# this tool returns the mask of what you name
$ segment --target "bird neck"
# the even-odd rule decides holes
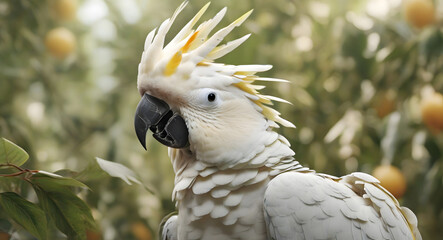
[[[282,172],[296,170],[308,171],[294,159],[294,152],[290,149],[289,142],[279,134],[272,132],[267,142],[247,159],[243,159],[230,166],[209,165],[195,159],[191,152],[184,150],[170,149],[170,155],[176,175],[173,199],[177,201],[177,205],[179,212],[179,230],[185,236],[189,234],[198,235],[201,240],[209,234],[213,234],[210,229],[218,229],[223,228],[222,234],[243,238],[241,234],[253,234],[258,239],[266,234],[258,233],[253,229],[264,229],[264,220],[262,211],[264,194],[268,183],[271,179]],[[202,227],[209,225],[213,227]]]
[[[170,148],[169,153],[175,173],[175,185],[173,193],[173,199],[179,201],[183,199],[188,190],[195,194],[204,193],[226,188],[229,189],[236,189],[263,181],[263,180],[272,178],[280,173],[291,170],[309,170],[300,165],[294,158],[295,153],[290,149],[290,145],[286,138],[271,130],[267,130],[268,137],[249,152],[245,158],[240,159],[236,159],[228,164],[208,164],[203,161],[198,161],[193,153],[186,149],[176,149]]]

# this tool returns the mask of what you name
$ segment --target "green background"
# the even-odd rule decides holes
[[[297,125],[296,129],[277,129],[291,142],[298,161],[317,171],[339,176],[358,171],[370,173],[377,165],[389,163],[399,168],[405,176],[408,184],[406,193],[400,202],[416,213],[423,239],[439,239],[443,234],[443,159],[443,134],[430,130],[421,122],[420,101],[431,90],[443,92],[443,26],[441,22],[423,29],[417,29],[409,25],[404,18],[402,0],[326,0],[322,1],[254,0],[222,0],[213,2],[202,19],[210,18],[225,5],[229,11],[220,25],[225,26],[250,9],[255,10],[243,26],[234,30],[227,40],[232,40],[252,32],[252,36],[237,50],[217,61],[232,64],[273,64],[274,68],[260,76],[288,79],[290,84],[270,84],[261,92],[289,100],[293,104],[275,104],[283,117]],[[92,190],[80,192],[80,196],[87,201],[105,239],[140,239],[141,229],[149,230],[155,238],[158,225],[163,216],[174,210],[171,194],[174,179],[166,148],[148,136],[147,152],[140,146],[133,130],[133,116],[140,97],[136,87],[137,70],[146,34],[171,15],[181,2],[176,0],[135,0],[127,1],[78,0],[77,17],[69,21],[61,20],[55,16],[51,6],[53,1],[31,0],[0,0],[0,136],[15,142],[29,153],[30,159],[26,164],[26,168],[53,171],[64,169],[79,171],[90,165],[96,156],[123,164],[134,170],[152,191],[136,185],[129,186],[119,179],[101,177],[82,179]],[[67,27],[75,35],[77,47],[74,53],[64,59],[55,58],[48,53],[44,43],[45,36],[53,27]],[[180,14],[167,39],[171,38],[207,1],[192,0],[184,11]],[[0,212],[0,231],[14,233],[22,239],[30,239],[30,235],[16,227]],[[36,199],[27,186],[18,184],[13,189],[30,199]],[[0,178],[0,191],[10,190],[12,180]],[[434,1],[441,18],[442,1]],[[396,113],[388,115],[380,113],[383,107]]]

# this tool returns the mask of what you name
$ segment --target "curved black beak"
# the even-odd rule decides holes
[[[184,119],[179,114],[171,112],[169,105],[165,102],[157,98],[145,93],[139,103],[136,110],[134,123],[136,134],[142,146],[146,149],[146,134],[149,128],[153,133],[154,138],[161,143],[169,147],[176,148],[182,148],[188,146],[188,130]]]

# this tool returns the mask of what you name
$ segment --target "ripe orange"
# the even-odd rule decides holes
[[[150,231],[143,222],[136,222],[131,225],[131,229],[135,239],[140,240],[151,240],[152,238],[151,232]]]
[[[86,232],[86,239],[89,240],[101,240],[102,238],[101,233],[99,232],[88,230]]]
[[[75,16],[77,8],[77,0],[55,0],[54,4],[53,5],[53,10],[57,18],[58,18],[62,20],[71,20],[75,18]]]
[[[0,231],[0,240],[9,240],[11,236],[7,233],[3,232]]]
[[[393,94],[389,94],[389,92],[381,95],[376,98],[374,106],[378,117],[382,119],[383,118],[394,111],[395,111],[396,107],[395,95]]]
[[[413,26],[418,28],[422,28],[435,22],[436,19],[435,8],[431,0],[407,0],[404,7],[404,12],[406,20]]]
[[[432,130],[437,132],[437,133],[442,130],[443,130],[443,95],[439,93],[436,92],[426,98],[423,99],[421,103],[421,113],[423,122]]]
[[[45,40],[45,44],[48,51],[54,56],[58,58],[62,59],[66,57],[74,51],[76,46],[76,39],[73,33],[69,30],[63,27],[59,27],[51,30],[46,35]]]
[[[392,194],[397,198],[401,198],[404,194],[405,193],[407,184],[406,185],[406,180],[403,174],[397,167],[390,165],[381,165],[377,167],[373,171],[372,175],[380,181],[382,186],[385,188]]]

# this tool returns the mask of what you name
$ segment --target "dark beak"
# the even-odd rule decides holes
[[[154,138],[161,143],[169,147],[176,148],[182,148],[188,146],[188,130],[184,119],[178,114],[171,111],[169,106],[166,102],[145,93],[139,103],[136,110],[134,123],[136,134],[142,146],[146,149],[146,134],[149,129],[153,132]]]

